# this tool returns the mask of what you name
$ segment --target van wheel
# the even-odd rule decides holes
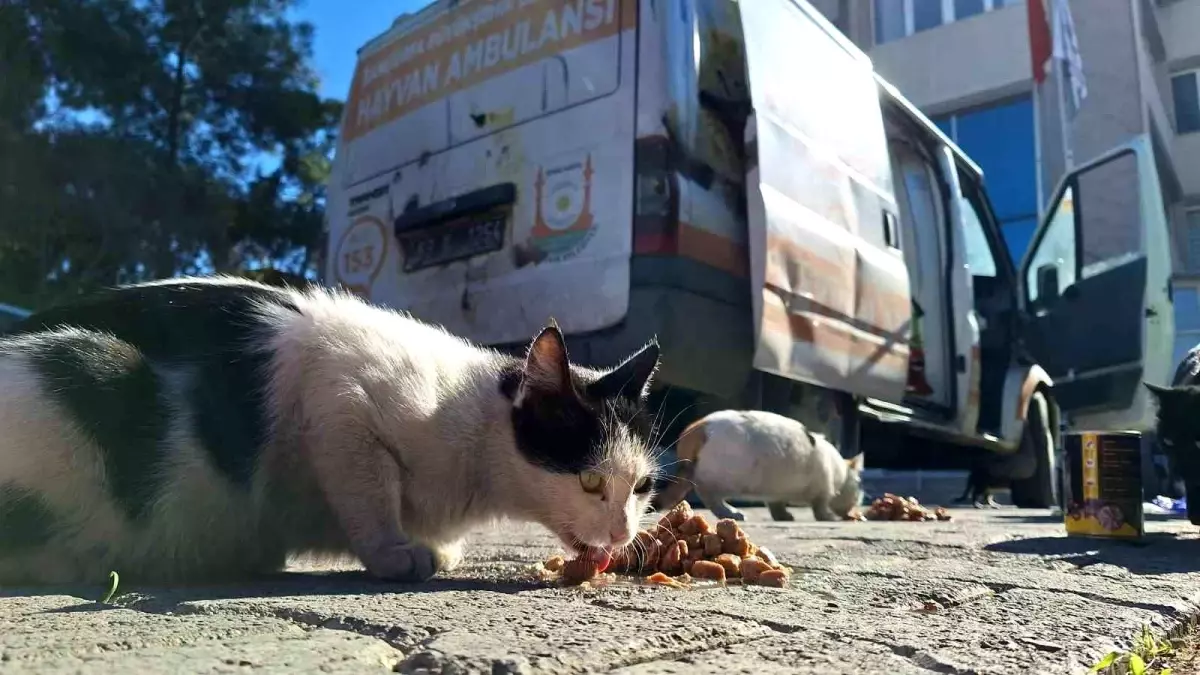
[[[1190,522],[1195,525],[1200,525],[1200,482],[1188,482],[1185,486],[1187,502],[1187,515]],[[1194,502],[1192,495],[1197,495]]]
[[[1011,494],[1014,505],[1021,508],[1049,508],[1055,504],[1053,461],[1054,453],[1053,433],[1050,427],[1050,406],[1044,392],[1038,391],[1033,393],[1028,404],[1027,417],[1018,453],[1029,453],[1036,461],[1036,467],[1032,475],[1025,479],[1012,481]]]

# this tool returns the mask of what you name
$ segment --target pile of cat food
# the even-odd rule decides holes
[[[850,514],[849,519],[854,520],[926,521],[951,521],[951,516],[945,507],[938,507],[930,509],[921,505],[915,497],[907,498],[890,493],[886,493],[874,500],[864,514],[856,510]]]
[[[781,565],[770,551],[751,542],[735,520],[721,519],[713,526],[702,515],[694,513],[686,500],[662,516],[654,528],[639,531],[633,543],[611,555],[595,549],[586,550],[574,560],[566,560],[561,556],[554,556],[543,564],[549,578],[559,578],[566,585],[613,581],[617,574],[639,577],[642,582],[681,588],[691,585],[696,579],[777,587],[785,587],[791,574],[791,569]]]

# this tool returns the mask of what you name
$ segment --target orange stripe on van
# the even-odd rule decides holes
[[[679,223],[677,232],[635,234],[633,245],[634,253],[640,255],[675,255],[691,259],[721,270],[740,278],[748,278],[749,272],[748,251],[744,245],[722,236],[686,223]]]
[[[873,362],[887,368],[906,372],[908,368],[909,350],[906,344],[895,342],[881,346],[858,337],[853,329],[836,319],[816,317],[798,313],[790,313],[777,301],[771,301],[769,296],[764,296],[762,330],[788,337],[793,341],[810,343],[817,348]],[[813,305],[811,309],[818,310],[818,306]]]
[[[636,25],[638,1],[630,0],[497,0],[486,2],[462,1],[453,11],[412,34],[403,36],[374,53],[358,61],[348,99],[342,133],[347,142],[355,139],[420,107],[497,76],[558,53],[618,34]],[[510,8],[498,13],[498,7]]]
[[[740,278],[749,277],[749,264],[747,248],[743,245],[709,231],[681,222],[679,231],[678,251],[679,255],[704,263],[727,272]]]

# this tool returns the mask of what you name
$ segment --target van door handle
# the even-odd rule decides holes
[[[899,245],[897,228],[895,215],[890,212],[885,210],[883,213],[884,239],[887,246],[892,248],[899,249]]]
[[[1159,314],[1157,310],[1153,307],[1148,307],[1145,311],[1145,317],[1150,318],[1157,317]]]

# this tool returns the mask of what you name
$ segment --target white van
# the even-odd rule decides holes
[[[894,89],[875,75],[869,59],[804,0],[440,0],[395,24],[360,50],[328,195],[327,280],[483,343],[518,350],[552,317],[565,329],[573,359],[607,365],[657,335],[665,352],[656,398],[671,433],[714,408],[753,407],[790,414],[833,436],[847,457],[865,451],[869,465],[934,459],[971,446],[1028,458],[1012,483],[1016,503],[1041,507],[1055,502],[1055,439],[1063,420],[1090,428],[1150,428],[1153,414],[1141,381],[1167,383],[1173,334],[1166,224],[1150,140],[1140,137],[1066,176],[1024,262],[1015,266],[1002,241],[979,168]]]

